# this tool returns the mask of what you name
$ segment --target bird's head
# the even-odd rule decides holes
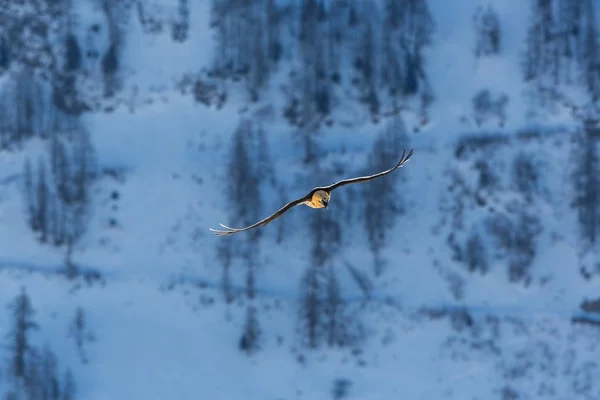
[[[330,198],[330,194],[326,191],[322,190],[319,190],[314,193],[313,198],[314,202],[321,205],[324,208],[328,209],[328,206]]]

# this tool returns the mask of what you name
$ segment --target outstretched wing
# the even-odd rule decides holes
[[[342,180],[329,186],[323,187],[319,187],[312,190],[324,190],[330,192],[339,187],[344,186],[350,184],[366,182],[383,176],[388,174],[392,172],[398,168],[403,166],[407,162],[408,162],[413,153],[412,148],[406,156],[406,150],[403,150],[403,152],[399,162],[392,168],[382,172],[368,176],[366,176]]]
[[[211,232],[217,236],[228,236],[237,233],[249,230],[261,226],[265,226],[274,220],[278,218],[284,213],[293,207],[297,205],[301,204],[310,199],[308,195],[290,202],[268,217],[256,223],[244,228],[231,228],[219,223],[226,230],[217,230],[209,228]]]

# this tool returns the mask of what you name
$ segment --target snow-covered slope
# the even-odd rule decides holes
[[[583,252],[571,196],[575,129],[580,124],[564,109],[531,117],[520,66],[529,12],[527,4],[491,0],[502,24],[502,53],[475,59],[472,18],[475,8],[488,2],[431,0],[429,4],[436,27],[432,44],[426,51],[426,67],[435,96],[425,124],[410,109],[401,114],[407,129],[407,146],[416,149],[412,160],[398,172],[397,192],[406,209],[389,232],[381,254],[385,267],[379,277],[373,273],[373,255],[360,217],[365,205],[352,206],[347,194],[335,192],[329,212],[343,233],[341,243],[321,270],[337,272],[346,325],[353,338],[344,345],[307,348],[299,317],[305,299],[299,285],[311,263],[313,233],[310,222],[317,210],[299,206],[265,228],[254,250],[256,299],[245,296],[248,262],[237,256],[228,268],[236,298],[228,305],[222,292],[223,262],[219,246],[230,238],[213,237],[207,228],[232,223],[227,188],[232,137],[242,119],[261,120],[278,183],[285,183],[288,200],[304,194],[309,187],[364,172],[372,145],[392,118],[382,118],[377,124],[353,102],[343,100],[317,138],[323,156],[316,176],[306,173],[296,129],[283,118],[279,101],[285,66],[273,79],[259,103],[249,103],[242,83],[226,81],[227,99],[222,108],[198,104],[182,81],[210,66],[214,45],[209,25],[210,1],[190,1],[190,30],[186,42],[174,42],[167,32],[149,35],[136,17],[128,25],[122,60],[123,86],[113,99],[103,100],[100,65],[89,65],[88,96],[102,106],[81,116],[94,144],[99,173],[91,188],[91,218],[86,232],[75,245],[70,259],[88,276],[69,280],[63,275],[65,248],[40,243],[28,225],[23,197],[24,161],[47,153],[48,139],[31,138],[19,149],[0,151],[0,303],[8,304],[24,286],[32,302],[39,329],[32,334],[33,344],[51,343],[62,368],[71,367],[80,399],[193,399],[201,397],[225,399],[334,399],[600,398],[598,363],[600,341],[597,326],[572,324],[572,317],[594,315],[579,311],[580,302],[600,294],[594,252]],[[104,14],[94,1],[77,2],[75,31],[84,44],[101,52],[108,46]],[[505,122],[492,119],[478,126],[472,111],[472,97],[481,90],[508,97]],[[238,348],[249,307],[255,307],[260,331],[259,350],[249,356]],[[515,181],[514,158],[523,153],[539,171],[530,199]],[[78,306],[85,311],[87,326],[94,338],[83,344],[88,361],[84,364],[68,328]],[[146,8],[167,21],[177,13],[177,2],[152,0]],[[261,216],[283,205],[275,189],[264,184]],[[478,260],[470,272],[468,242],[476,232],[481,239],[485,268]],[[370,297],[352,276],[349,265],[370,278]],[[0,312],[0,336],[11,333],[12,313]],[[535,247],[533,257],[519,246],[522,231]],[[84,40],[93,23],[102,25],[97,39]],[[10,390],[8,367],[0,376],[0,390]],[[535,218],[535,234],[523,229],[522,218]],[[512,227],[506,244],[502,240],[501,224]],[[492,184],[481,185],[485,171],[492,171]],[[490,140],[464,139],[466,135],[487,136]],[[511,264],[523,267],[513,280]],[[280,226],[286,231],[282,242],[277,237]]]

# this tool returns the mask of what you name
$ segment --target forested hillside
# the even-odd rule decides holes
[[[0,0],[0,301],[8,306],[0,314],[0,395],[11,400],[250,398],[254,399],[599,399],[600,302],[600,69],[598,0],[452,0]],[[226,237],[214,237],[208,228],[250,226],[316,186],[392,168],[405,148],[416,151],[406,166],[380,179],[335,190],[328,211],[296,206],[268,226]]]

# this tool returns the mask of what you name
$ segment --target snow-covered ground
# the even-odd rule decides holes
[[[574,124],[567,114],[528,120],[519,65],[529,9],[522,4],[493,0],[503,26],[502,56],[474,60],[471,17],[480,0],[461,0],[460,6],[448,7],[446,0],[431,0],[430,4],[436,24],[434,44],[427,52],[427,68],[436,97],[426,126],[408,137],[416,154],[400,172],[408,212],[399,218],[382,255],[387,262],[384,274],[375,279],[371,300],[366,300],[346,269],[347,262],[370,273],[373,259],[359,223],[339,223],[347,233],[332,266],[339,271],[343,297],[366,329],[365,341],[347,348],[306,349],[297,335],[300,278],[309,264],[308,216],[317,211],[301,206],[286,213],[288,235],[280,245],[275,239],[278,221],[266,226],[260,246],[256,304],[261,333],[260,351],[248,357],[237,348],[247,308],[240,297],[227,306],[219,287],[223,269],[216,256],[216,244],[226,239],[212,236],[207,228],[229,223],[225,188],[229,141],[241,117],[251,114],[242,98],[231,95],[222,110],[202,106],[173,88],[184,74],[195,73],[210,62],[213,46],[208,25],[209,1],[193,2],[188,42],[175,44],[167,34],[147,36],[134,21],[126,39],[124,87],[119,96],[127,106],[84,116],[84,121],[91,134],[100,170],[122,170],[120,179],[101,173],[93,188],[92,218],[88,230],[73,251],[73,260],[85,271],[100,272],[101,281],[67,280],[59,274],[65,250],[39,244],[26,224],[21,189],[24,158],[42,151],[45,144],[34,138],[19,152],[0,152],[0,304],[7,304],[23,285],[31,298],[40,330],[34,333],[35,343],[51,342],[62,364],[73,368],[80,399],[331,399],[335,380],[350,380],[346,399],[425,399],[526,398],[587,399],[600,398],[598,359],[600,342],[597,327],[571,324],[582,300],[600,294],[600,280],[584,280],[578,271],[582,256],[575,242],[576,227],[568,196],[570,142],[566,128]],[[510,181],[510,161],[521,150],[542,163],[542,185],[549,195],[538,197],[532,207],[543,223],[529,285],[509,282],[505,258],[491,263],[488,274],[472,273],[452,258],[446,238],[454,230],[446,204],[453,201],[449,188],[452,170],[462,175],[468,190],[476,190],[475,159],[486,158],[501,178],[500,188],[486,200],[501,211],[515,194]],[[329,154],[325,162],[343,160],[350,175],[365,163],[366,151],[383,125],[366,122],[354,127],[352,136],[344,126],[327,127],[318,141]],[[288,181],[289,197],[304,195],[307,188],[294,180],[302,165],[289,128],[277,116],[264,124],[278,180]],[[475,126],[470,114],[472,95],[485,88],[509,96],[506,125]],[[509,143],[457,158],[454,151],[462,134],[475,132],[507,134]],[[83,365],[67,330],[77,307],[83,308],[95,340],[85,345],[89,363]],[[490,211],[466,203],[464,226],[476,226]],[[101,11],[78,1],[81,28],[101,17]],[[245,267],[236,261],[231,269],[235,288],[244,291]],[[529,142],[515,137],[514,131],[537,126],[543,137]],[[9,330],[9,313],[0,313],[0,338]],[[175,1],[155,2],[167,16],[175,10]],[[264,215],[280,206],[276,198],[265,200]]]

